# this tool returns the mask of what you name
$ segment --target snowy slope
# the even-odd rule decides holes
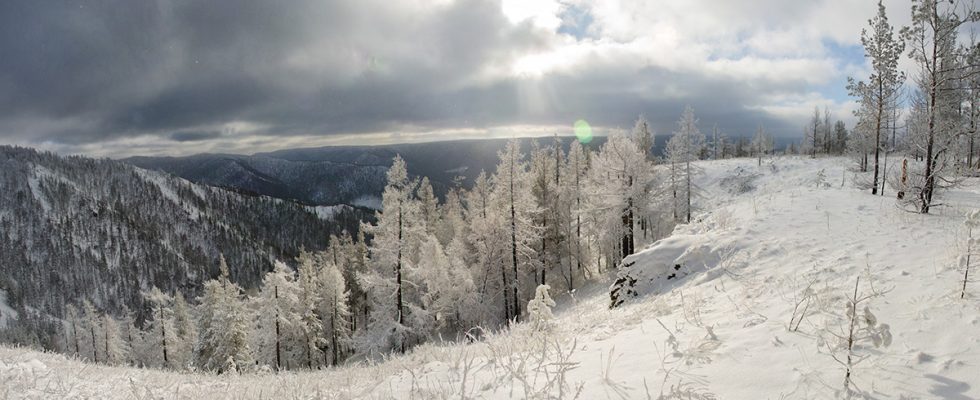
[[[856,349],[866,357],[853,371],[854,384],[867,398],[948,399],[980,398],[980,284],[972,283],[967,300],[958,299],[961,272],[955,269],[955,239],[967,207],[980,205],[980,181],[970,181],[962,188],[943,194],[946,205],[931,215],[912,214],[896,207],[891,192],[880,198],[852,188],[853,174],[844,170],[847,160],[782,158],[758,168],[755,160],[731,160],[701,163],[699,204],[713,211],[627,259],[639,296],[612,310],[607,290],[615,275],[608,276],[569,295],[560,295],[550,332],[534,332],[524,324],[475,344],[428,344],[379,364],[348,366],[334,371],[251,376],[210,376],[86,365],[60,356],[0,347],[0,392],[19,397],[313,398],[544,398],[617,399],[621,398],[816,399],[840,397],[845,370],[829,355],[828,333],[842,330],[843,300],[860,276],[862,294],[873,287],[884,294],[864,302],[880,321],[889,324],[893,340],[887,348],[860,342]],[[795,304],[808,291],[811,300],[797,331],[789,330]]]

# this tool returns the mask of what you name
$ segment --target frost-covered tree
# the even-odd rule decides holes
[[[632,132],[633,137],[636,139],[639,147],[644,153],[648,160],[652,160],[652,149],[654,145],[654,137],[648,121],[642,113],[635,122]]]
[[[965,93],[964,113],[966,114],[964,130],[967,144],[964,148],[966,155],[964,159],[967,168],[975,171],[980,168],[980,158],[976,158],[978,136],[980,132],[980,88],[980,43],[976,42],[976,38],[971,32],[970,45],[961,51],[964,57],[964,79],[962,83]]]
[[[550,147],[542,147],[535,144],[532,149],[530,167],[532,183],[531,191],[539,207],[535,216],[535,223],[540,229],[541,233],[536,245],[538,258],[536,280],[541,284],[547,283],[547,271],[555,269],[562,270],[562,264],[565,260],[564,235],[562,224],[566,222],[567,216],[564,206],[565,199],[561,190],[561,166],[563,162],[564,155],[556,137],[554,145]]]
[[[510,272],[510,279],[505,278],[505,287],[510,287],[510,311],[508,317],[519,321],[521,317],[521,304],[520,297],[522,277],[521,271],[533,271],[537,262],[536,251],[533,245],[540,238],[541,228],[535,224],[534,216],[540,211],[531,190],[531,176],[517,140],[511,140],[498,155],[497,171],[493,179],[493,212],[502,214],[503,226],[498,227],[509,234],[508,249]]]
[[[174,324],[173,297],[163,292],[158,287],[154,287],[143,295],[150,306],[150,313],[145,323],[140,358],[143,364],[149,366],[167,368],[172,368],[180,366],[174,360],[174,348],[178,341]]]
[[[607,140],[593,160],[590,177],[591,191],[590,198],[593,214],[602,219],[602,236],[607,248],[619,250],[615,258],[616,263],[635,251],[636,241],[635,231],[638,226],[638,216],[645,213],[652,193],[652,163],[648,162],[636,141],[623,135],[613,134]]]
[[[962,104],[957,84],[964,70],[957,54],[957,34],[961,26],[967,23],[980,20],[980,14],[959,2],[942,2],[938,0],[912,0],[912,25],[901,29],[901,35],[908,47],[908,55],[917,65],[920,71],[917,83],[923,95],[924,127],[923,131],[925,164],[920,185],[912,188],[916,195],[920,213],[928,213],[932,205],[935,191],[953,166],[949,161],[958,123],[959,109]]]
[[[458,247],[451,247],[452,252],[448,254],[435,237],[429,237],[422,245],[418,272],[425,289],[423,304],[435,322],[431,333],[450,333],[459,332],[467,328],[467,323],[471,321],[470,309],[476,304],[476,289],[470,272],[461,259]]]
[[[369,249],[371,269],[357,278],[371,296],[371,312],[366,331],[359,337],[359,347],[365,352],[371,354],[385,353],[393,349],[403,352],[414,343],[418,341],[421,334],[413,322],[425,320],[417,313],[425,313],[405,281],[405,274],[411,266],[420,236],[424,235],[425,225],[419,217],[419,204],[413,193],[417,183],[409,178],[404,160],[397,155],[387,173],[387,184],[382,195],[383,212],[378,213],[376,225],[363,225],[363,229],[374,237]]]
[[[120,313],[120,317],[117,323],[119,327],[119,337],[125,343],[119,346],[127,353],[124,363],[135,365],[138,363],[137,354],[137,348],[142,339],[141,333],[136,324],[136,320],[129,308],[124,306]]]
[[[101,342],[103,330],[101,317],[91,302],[86,299],[82,304],[82,314],[81,318],[83,327],[82,356],[86,358],[91,357],[90,360],[96,363],[100,362],[100,354],[104,354],[104,348],[100,349],[99,341]],[[101,361],[106,361],[103,356]]]
[[[63,323],[63,327],[66,353],[72,354],[77,357],[81,357],[80,338],[81,320],[77,308],[71,304],[65,306],[65,317]]]
[[[299,328],[302,338],[299,351],[301,354],[298,361],[310,369],[319,364],[323,346],[327,345],[323,333],[323,326],[318,307],[322,296],[320,278],[320,264],[327,262],[332,258],[328,253],[312,254],[304,250],[297,259],[298,265],[297,277],[298,293],[297,309],[301,322]],[[345,326],[349,326],[349,318],[339,322]],[[323,365],[329,365],[324,354]],[[345,306],[348,299],[344,298]]]
[[[804,139],[801,148],[805,151],[801,151],[801,153],[810,153],[811,158],[815,158],[817,151],[821,148],[822,144],[821,142],[822,122],[819,107],[815,106],[814,108],[814,112],[808,124],[804,128]]]
[[[369,293],[359,283],[358,276],[367,273],[368,263],[368,252],[363,230],[358,232],[357,241],[345,232],[339,236],[331,236],[326,256],[340,270],[349,294],[347,298],[347,308],[350,312],[349,319],[349,331],[354,332],[366,326],[369,317],[370,305]]]
[[[188,367],[192,362],[194,346],[198,336],[196,323],[196,319],[192,316],[191,309],[181,292],[177,292],[173,298],[173,326],[175,337],[169,349],[170,353],[169,355],[172,364],[180,368]]]
[[[327,354],[331,354],[330,365],[337,365],[345,355],[346,350],[350,344],[352,331],[346,322],[350,317],[350,311],[348,307],[348,298],[350,294],[346,288],[346,281],[338,266],[330,260],[323,258],[320,263],[318,285],[320,294],[316,307],[322,327],[324,339],[323,343],[326,347],[323,352],[325,358]]]
[[[571,142],[562,174],[565,178],[561,183],[563,193],[566,200],[564,206],[567,210],[565,220],[563,225],[568,246],[567,252],[569,260],[568,265],[567,282],[569,291],[575,289],[575,276],[582,276],[584,267],[587,266],[589,257],[587,243],[590,230],[583,224],[588,222],[588,218],[583,219],[583,215],[586,211],[587,201],[583,201],[583,196],[586,196],[589,162],[588,154],[577,140]]]
[[[128,364],[130,357],[130,343],[123,335],[128,329],[123,326],[124,322],[118,321],[107,314],[103,314],[102,319],[103,335],[101,344],[106,363],[112,365],[119,365]]]
[[[480,314],[479,319],[485,321],[504,322],[512,319],[512,311],[508,271],[510,264],[510,236],[506,230],[501,230],[505,220],[503,213],[499,212],[493,197],[493,184],[485,172],[481,172],[474,181],[472,188],[463,195],[466,235],[460,238],[466,250],[463,255],[466,263],[473,266],[474,281],[481,283],[478,289],[479,305],[473,310],[473,314]]]
[[[756,155],[758,162],[758,166],[761,166],[761,162],[764,155],[769,154],[772,150],[772,139],[766,132],[764,127],[760,124],[752,140],[751,145],[753,154]]]
[[[846,126],[844,122],[838,119],[834,126],[834,144],[832,147],[832,151],[837,154],[843,154],[847,147],[848,136],[848,132]]]
[[[228,267],[222,254],[219,263],[220,276],[216,279],[205,282],[204,293],[200,299],[199,330],[199,337],[195,351],[197,363],[203,369],[216,371],[217,373],[248,370],[255,363],[249,341],[249,334],[252,318],[242,298],[241,288],[229,280]]]
[[[867,81],[856,81],[852,78],[848,78],[848,89],[851,95],[858,98],[862,112],[856,113],[859,117],[869,119],[864,122],[872,129],[874,161],[873,176],[871,194],[878,194],[880,182],[883,190],[884,179],[881,173],[880,155],[882,147],[882,133],[888,126],[899,99],[901,85],[905,81],[904,73],[898,70],[898,61],[904,51],[905,43],[895,37],[893,27],[889,24],[884,5],[879,1],[877,15],[868,22],[872,31],[862,30],[861,41],[865,49],[865,55],[872,63],[872,74]]]
[[[419,216],[425,227],[426,234],[430,235],[434,235],[439,225],[440,217],[438,204],[438,200],[434,194],[433,189],[428,177],[422,177],[420,182],[416,191],[417,195]]]
[[[693,175],[696,171],[696,166],[692,166],[692,162],[698,160],[704,145],[705,138],[697,126],[697,120],[692,107],[687,106],[678,122],[678,130],[667,143],[666,155],[670,168],[670,187],[675,206],[675,218],[682,218],[687,222],[691,222],[692,195],[693,191],[692,182]]]
[[[258,320],[253,336],[256,344],[254,348],[256,358],[260,363],[271,366],[278,370],[286,369],[297,364],[297,354],[307,350],[302,334],[303,324],[302,316],[299,312],[299,288],[292,270],[280,261],[276,260],[274,270],[265,274],[259,296],[255,299],[258,303]]]

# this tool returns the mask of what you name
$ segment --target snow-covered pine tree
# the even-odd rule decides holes
[[[104,348],[98,344],[102,342],[103,336],[102,318],[93,305],[89,300],[85,299],[82,304],[82,315],[81,317],[83,329],[82,342],[82,357],[87,358],[93,362],[98,363],[105,360],[104,356],[100,357],[100,355],[104,355]]]
[[[466,249],[463,256],[466,263],[473,266],[474,281],[479,282],[478,293],[479,307],[473,310],[473,314],[480,314],[480,321],[492,321],[505,322],[512,319],[512,311],[508,271],[510,264],[510,235],[500,229],[504,224],[504,215],[496,210],[493,195],[493,184],[485,172],[481,172],[474,181],[472,188],[463,195],[465,205],[464,214],[466,229],[466,236],[461,238]],[[495,311],[496,305],[500,305],[500,314]],[[492,317],[495,313],[497,318]]]
[[[869,119],[865,122],[872,131],[874,160],[873,177],[871,190],[873,195],[879,192],[879,183],[884,184],[883,174],[879,177],[881,168],[880,159],[882,144],[882,133],[887,127],[899,99],[901,86],[905,78],[904,73],[898,70],[898,62],[906,44],[894,36],[894,28],[889,24],[884,5],[879,0],[877,16],[868,21],[872,31],[862,30],[862,40],[866,55],[871,61],[873,71],[868,81],[856,81],[852,78],[848,78],[848,91],[860,100],[862,112],[856,113],[859,117]]]
[[[901,29],[901,35],[908,47],[908,54],[921,70],[917,83],[922,94],[922,109],[925,121],[921,134],[924,139],[925,168],[921,175],[921,184],[910,188],[917,199],[920,213],[928,213],[932,205],[934,194],[956,163],[951,161],[952,146],[956,143],[959,109],[962,104],[959,83],[964,68],[956,63],[963,61],[957,55],[957,33],[962,25],[980,20],[980,14],[971,8],[956,10],[963,4],[956,2],[942,2],[938,0],[912,0],[912,25]]]
[[[305,339],[301,334],[303,324],[302,316],[299,312],[299,289],[292,270],[280,261],[275,261],[274,270],[265,274],[260,292],[256,300],[258,304],[258,322],[252,337],[255,341],[255,358],[262,364],[268,365],[279,371],[297,365],[296,354],[306,352]]]
[[[549,270],[562,268],[564,245],[563,231],[560,227],[564,219],[560,184],[561,160],[565,157],[557,142],[557,137],[554,146],[549,147],[541,147],[534,141],[531,155],[530,170],[532,182],[531,191],[539,207],[535,216],[535,225],[540,226],[541,234],[536,246],[538,259],[537,264],[537,272],[535,281],[541,284],[546,284]]]
[[[130,348],[129,341],[123,335],[129,330],[123,326],[126,320],[118,321],[107,314],[103,314],[102,318],[103,336],[102,340],[103,352],[105,355],[105,363],[112,365],[119,365],[128,364],[130,357]]]
[[[822,122],[819,107],[815,106],[814,108],[814,112],[808,124],[804,128],[804,139],[801,148],[805,150],[805,152],[810,154],[811,158],[815,158],[816,154],[823,144],[820,143],[821,137],[821,126]]]
[[[247,370],[254,362],[249,341],[249,334],[252,318],[241,297],[241,288],[229,280],[228,267],[222,254],[219,263],[220,276],[216,279],[205,282],[204,293],[200,299],[199,336],[195,352],[198,365],[203,369],[215,371],[219,373]]]
[[[509,236],[508,247],[510,278],[505,285],[510,287],[510,304],[512,309],[508,316],[518,322],[521,318],[521,302],[520,298],[522,277],[521,271],[534,271],[537,260],[534,244],[540,239],[541,229],[535,222],[534,216],[539,212],[538,205],[531,191],[531,176],[517,140],[511,140],[498,155],[497,171],[493,178],[493,196],[494,212],[502,213],[504,226],[498,228],[507,232]]]
[[[417,250],[418,239],[425,228],[419,217],[419,204],[413,193],[417,182],[409,179],[405,162],[400,156],[396,156],[387,174],[388,182],[382,195],[383,212],[378,212],[376,225],[363,225],[361,229],[374,236],[369,248],[371,269],[357,278],[371,296],[371,312],[366,331],[359,338],[358,343],[363,352],[369,354],[382,354],[394,349],[403,352],[418,340],[420,332],[411,324],[425,319],[417,315],[409,315],[413,312],[423,312],[414,293],[410,293],[405,281],[405,275],[414,257],[412,253]]]
[[[641,114],[635,122],[632,132],[633,137],[636,138],[640,150],[643,151],[647,160],[652,160],[652,150],[654,146],[654,136],[647,120],[644,115]]]
[[[119,334],[121,339],[125,344],[120,346],[126,350],[126,358],[124,362],[133,365],[137,365],[139,361],[137,357],[137,349],[142,341],[141,331],[137,328],[135,318],[128,307],[123,306],[118,323],[120,333]]]
[[[143,364],[148,366],[164,368],[178,367],[173,358],[174,345],[178,342],[174,325],[173,304],[173,298],[162,292],[158,287],[153,287],[150,291],[145,293],[144,297],[150,306],[150,313],[144,325],[143,341],[140,356]]]
[[[63,323],[63,327],[65,343],[65,350],[66,354],[71,354],[77,357],[81,357],[80,338],[81,320],[77,308],[71,304],[65,306],[65,317]]]
[[[193,354],[194,346],[198,336],[196,320],[192,315],[191,309],[181,292],[177,292],[173,299],[173,325],[175,336],[172,344],[169,348],[169,356],[171,360],[171,364],[180,368],[184,368],[189,367],[193,360]]]
[[[848,136],[848,131],[844,122],[838,119],[834,126],[834,144],[832,148],[835,154],[843,154],[847,148]]]
[[[346,288],[346,282],[339,268],[331,259],[324,257],[319,260],[319,276],[318,285],[320,289],[320,294],[316,307],[322,326],[323,345],[325,346],[322,351],[323,357],[331,356],[329,364],[324,360],[325,365],[337,365],[343,360],[350,345],[352,332],[347,322],[350,318],[350,311],[348,307],[348,298],[351,294]]]
[[[349,331],[354,332],[366,326],[369,316],[369,295],[358,280],[358,276],[366,273],[368,261],[367,256],[368,252],[364,238],[363,230],[358,232],[358,237],[356,241],[346,232],[339,236],[331,236],[326,257],[338,267],[342,274],[349,294],[347,299],[347,308],[350,312]]]
[[[438,200],[434,194],[433,189],[428,177],[423,177],[420,182],[416,191],[416,196],[419,203],[419,216],[421,221],[425,227],[425,233],[429,235],[434,235],[439,224],[440,217]]]
[[[475,295],[476,289],[469,270],[458,256],[457,252],[448,255],[435,237],[429,237],[422,245],[418,270],[425,287],[425,294],[423,298],[423,305],[436,322],[431,333],[442,333],[451,334],[464,330],[469,316],[468,312],[476,303]]]
[[[323,295],[320,274],[320,264],[332,258],[329,253],[322,253],[312,254],[304,250],[297,259],[298,265],[297,277],[298,293],[297,311],[300,316],[300,332],[302,336],[300,361],[304,363],[307,368],[311,369],[320,364],[319,360],[323,357],[323,366],[329,365],[326,361],[326,356],[321,349],[327,344],[324,336],[322,319],[318,307]],[[349,327],[349,318],[339,322]]]
[[[757,158],[758,166],[761,166],[761,162],[764,155],[769,154],[772,150],[772,140],[766,132],[764,127],[760,124],[752,140],[751,144],[752,152]]]
[[[638,216],[651,199],[652,165],[646,158],[635,140],[620,134],[612,134],[607,140],[593,160],[590,178],[590,205],[593,215],[600,215],[602,223],[602,239],[610,257],[614,258],[616,263],[634,252],[636,243],[635,230],[638,224]],[[618,248],[618,252],[611,251]]]
[[[564,201],[563,206],[566,210],[564,214],[565,220],[562,225],[565,230],[568,258],[568,271],[566,275],[569,292],[575,288],[575,279],[582,276],[589,259],[587,242],[589,233],[588,227],[583,225],[588,219],[583,219],[582,215],[587,202],[582,201],[587,182],[589,161],[588,154],[577,140],[570,144],[564,167],[564,179],[561,183]]]
[[[692,184],[693,173],[698,169],[691,164],[698,159],[704,144],[705,138],[697,126],[697,120],[692,107],[687,106],[678,122],[679,129],[667,143],[666,156],[671,167],[671,193],[677,208],[675,212],[675,218],[682,218],[690,224],[691,218],[693,189]]]
[[[463,193],[458,183],[446,193],[446,201],[438,206],[438,212],[441,217],[435,230],[435,235],[443,246],[448,246],[455,238],[463,238],[468,235],[467,228],[464,220],[465,216],[465,211],[463,203]]]

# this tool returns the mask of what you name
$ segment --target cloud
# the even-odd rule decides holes
[[[796,135],[815,104],[830,106],[842,118],[849,108],[848,99],[827,97],[825,87],[844,84],[846,74],[867,71],[863,61],[843,56],[840,49],[853,48],[875,5],[839,0],[788,2],[781,0],[731,1],[551,0],[390,0],[339,1],[301,0],[284,4],[262,0],[226,1],[158,0],[140,1],[102,0],[59,2],[9,0],[0,5],[0,141],[89,154],[182,154],[196,149],[227,148],[242,152],[264,151],[281,146],[487,136],[510,134],[541,134],[571,127],[573,120],[586,119],[601,130],[628,126],[643,112],[661,133],[670,132],[685,104],[693,104],[703,124],[716,124],[731,134],[751,133],[760,122],[779,135]],[[907,3],[887,4],[897,26],[908,19]]]

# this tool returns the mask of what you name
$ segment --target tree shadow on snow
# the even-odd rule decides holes
[[[944,399],[963,400],[972,400],[972,398],[964,394],[970,390],[970,385],[965,382],[957,381],[943,376],[932,374],[926,374],[925,377],[937,382],[929,391],[929,393],[939,396]]]

